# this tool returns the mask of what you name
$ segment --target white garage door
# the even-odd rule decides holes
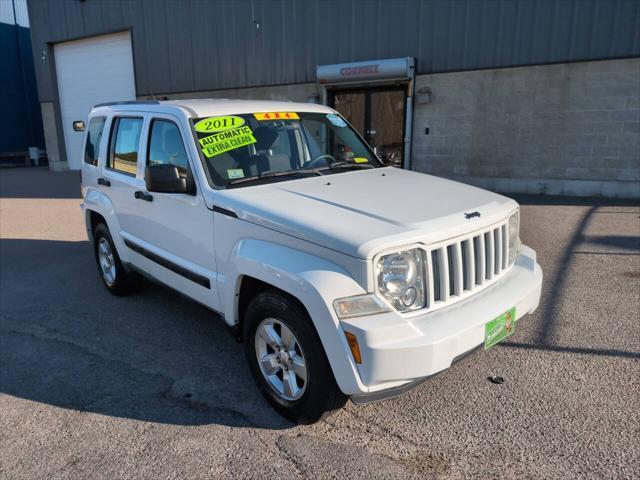
[[[87,120],[88,113],[95,104],[105,102],[135,100],[135,84],[130,34],[126,32],[61,43],[54,46],[54,50],[61,114],[69,169],[80,169],[82,160],[82,147],[83,133],[74,131],[71,124],[76,120]]]

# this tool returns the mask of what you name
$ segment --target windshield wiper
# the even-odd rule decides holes
[[[376,167],[368,164],[360,164],[344,161],[337,161],[328,166],[309,169],[291,170],[286,170],[282,171],[276,170],[268,170],[257,175],[236,179],[228,181],[227,185],[230,186],[258,181],[269,178],[291,176],[303,176],[320,175],[324,172],[330,170],[347,168],[364,169],[371,169]]]
[[[285,176],[312,175],[318,175],[318,172],[310,169],[311,170],[286,170],[282,171],[274,170],[270,170],[263,172],[258,175],[237,179],[230,180],[226,185],[234,185],[256,181],[258,181],[267,178],[281,177]]]
[[[325,167],[321,167],[314,170],[321,171],[325,171],[335,169],[349,168],[362,169],[371,169],[376,167],[369,164],[361,163],[354,163],[346,161],[337,161]]]

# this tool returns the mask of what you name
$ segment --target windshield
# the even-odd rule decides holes
[[[209,182],[213,185],[230,187],[244,186],[316,175],[332,174],[356,169],[375,168],[383,166],[374,154],[342,117],[336,114],[297,112],[266,112],[220,116],[192,119]]]

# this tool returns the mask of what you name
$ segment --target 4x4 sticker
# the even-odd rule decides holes
[[[245,121],[242,117],[236,116],[220,116],[216,117],[208,117],[196,123],[194,127],[197,132],[206,133],[211,133],[229,130],[243,126]]]
[[[243,126],[233,130],[229,130],[221,132],[199,139],[204,155],[208,158],[210,158],[221,153],[255,143],[257,142],[251,129],[247,126]]]
[[[270,120],[299,120],[298,114],[293,112],[266,112],[262,113],[254,113],[254,117],[259,121]]]

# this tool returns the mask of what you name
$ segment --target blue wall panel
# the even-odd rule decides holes
[[[44,148],[44,142],[41,116],[36,85],[30,35],[27,28],[0,22],[0,153],[26,151],[29,146]]]

